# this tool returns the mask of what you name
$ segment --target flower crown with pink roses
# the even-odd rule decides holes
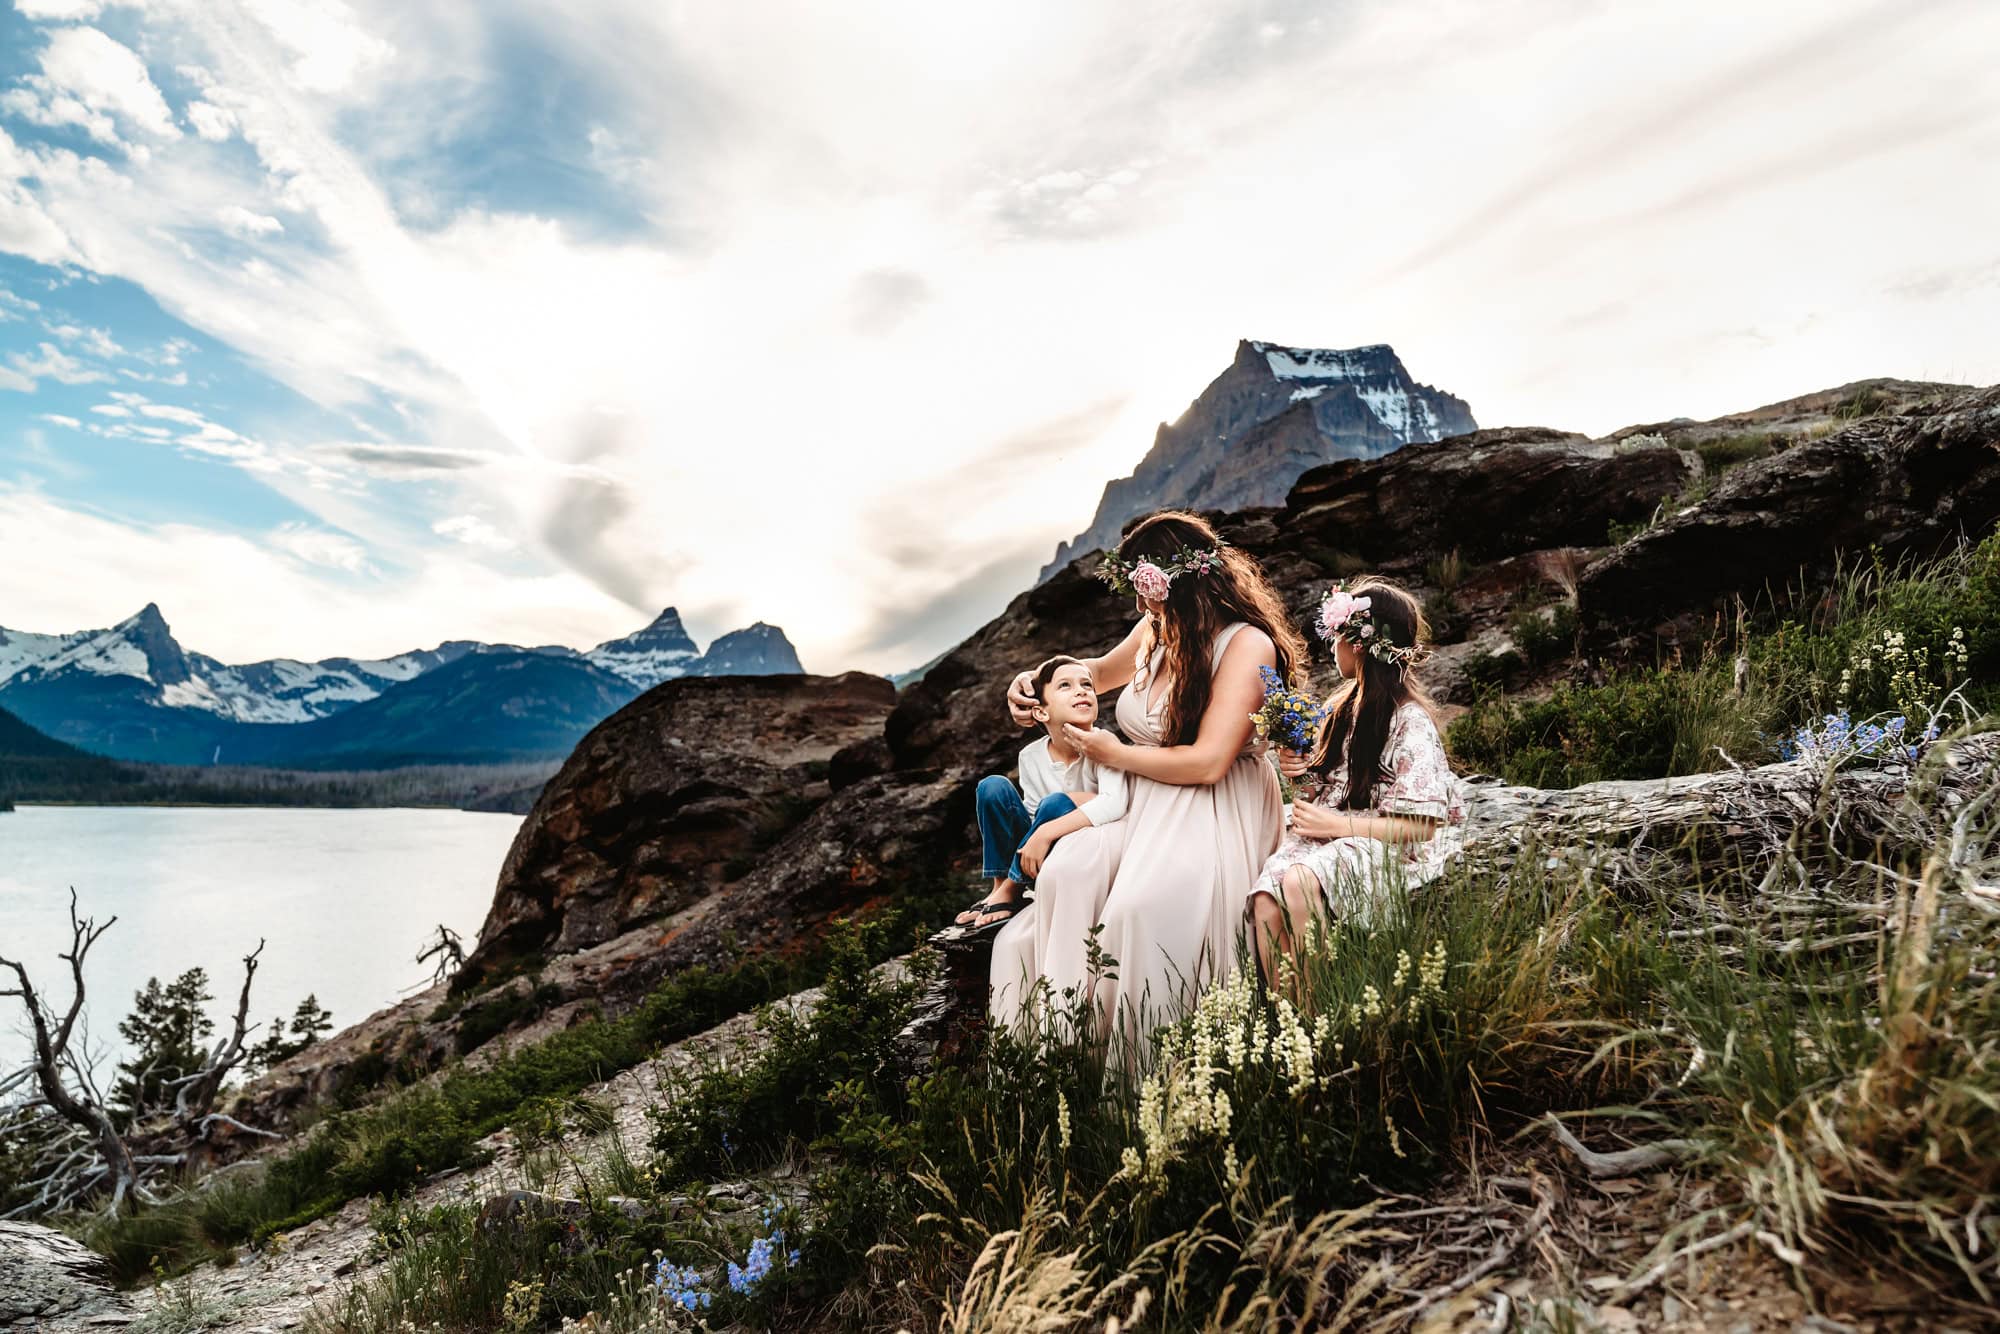
[[[1329,643],[1343,638],[1353,646],[1380,660],[1398,667],[1406,667],[1418,659],[1421,651],[1416,645],[1398,646],[1382,633],[1372,618],[1372,599],[1367,596],[1355,596],[1336,583],[1322,601],[1318,622],[1318,632]]]
[[[1174,580],[1184,574],[1203,575],[1222,568],[1221,544],[1214,549],[1206,550],[1186,548],[1170,558],[1126,560],[1114,553],[1106,553],[1098,574],[1114,591],[1127,595],[1135,594],[1156,601],[1165,599]]]

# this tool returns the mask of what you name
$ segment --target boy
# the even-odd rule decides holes
[[[984,851],[984,875],[993,881],[987,897],[958,916],[957,923],[981,930],[999,927],[1027,905],[1021,889],[1032,881],[1055,842],[1072,831],[1114,822],[1126,812],[1127,798],[1124,774],[1083,758],[1063,740],[1063,726],[1092,729],[1099,709],[1088,667],[1072,657],[1059,655],[1044,662],[1034,674],[1032,692],[1038,702],[1032,714],[1046,733],[1021,751],[1019,761],[1020,790],[999,774],[982,779],[977,792],[977,810]]]

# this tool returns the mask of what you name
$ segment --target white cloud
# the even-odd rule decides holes
[[[310,564],[356,573],[368,568],[367,553],[362,546],[344,534],[313,528],[305,524],[296,522],[283,525],[269,535],[273,545]]]
[[[7,359],[12,371],[31,380],[52,379],[64,384],[73,385],[104,381],[111,378],[108,373],[90,366],[64,352],[53,343],[41,342],[37,354],[15,353]]]
[[[83,423],[77,418],[61,414],[45,413],[39,415],[40,419],[58,425],[71,429],[82,429]]]
[[[1892,372],[2000,380],[2000,287],[1911,280],[1912,255],[1938,274],[1976,274],[2000,231],[2000,183],[1987,168],[2000,126],[1981,58],[2000,38],[2000,9],[1954,0],[1916,12],[1840,0],[1807,11],[1696,0],[1648,9],[1529,0],[1318,6],[1162,1],[1142,24],[1094,5],[751,10],[613,0],[591,7],[320,5],[148,9],[143,50],[200,62],[198,136],[242,134],[248,153],[164,141],[144,164],[0,145],[0,246],[117,274],[330,412],[390,410],[395,438],[182,433],[259,469],[328,528],[353,533],[387,572],[420,541],[465,561],[500,558],[452,522],[477,515],[521,544],[511,561],[599,589],[584,640],[621,631],[629,604],[675,602],[720,630],[757,616],[785,624],[814,663],[900,668],[943,647],[922,608],[990,599],[1067,536],[1247,336],[1326,346],[1393,341],[1416,376],[1468,397],[1481,420],[1604,429],[1633,420],[1728,411],[1828,383]],[[503,128],[514,98],[500,35],[537,43],[554,69],[587,74],[593,97],[567,151],[655,225],[611,230],[559,211],[454,203],[455,153]],[[257,263],[217,236],[219,200],[284,226],[257,232]],[[415,538],[363,532],[392,483]],[[1042,469],[1010,467],[1007,444],[1036,434],[1062,443]]]
[[[106,6],[106,0],[14,0],[14,8],[25,18],[33,20],[46,20],[65,21],[95,18]]]
[[[31,393],[36,390],[36,380],[4,366],[0,366],[0,391]]]
[[[207,424],[203,415],[196,411],[175,405],[148,403],[139,409],[143,416],[172,421],[185,425],[198,427]]]
[[[115,623],[151,599],[159,603],[183,644],[226,661],[245,662],[280,655],[310,660],[339,655],[386,657],[456,636],[517,643],[598,643],[607,624],[625,634],[642,623],[574,575],[498,570],[456,547],[444,547],[412,568],[380,574],[302,559],[280,534],[235,533],[195,523],[135,524],[57,502],[45,495],[0,483],[0,569],[64,570],[64,580],[26,580],[5,589],[9,624],[66,629]]]
[[[129,418],[132,414],[130,409],[121,405],[113,404],[101,404],[90,407],[89,412],[115,418]]]
[[[233,203],[218,210],[217,219],[225,230],[240,237],[266,236],[281,233],[284,229],[282,223],[275,217],[256,213]]]
[[[5,287],[0,287],[0,322],[22,319],[28,314],[40,310],[39,304],[29,299],[21,297]]]
[[[290,71],[293,84],[304,90],[323,93],[343,90],[362,73],[392,57],[395,49],[357,23],[352,9],[338,0],[250,0],[249,10],[295,58]]]
[[[0,97],[0,107],[31,122],[46,126],[74,125],[105,144],[119,143],[116,122],[162,141],[181,137],[164,99],[137,53],[95,28],[82,26],[55,29],[39,58],[41,73],[23,76],[22,85]]]
[[[432,532],[469,546],[496,551],[514,550],[517,544],[484,519],[474,515],[465,514],[453,516],[434,522]]]
[[[111,336],[108,330],[92,326],[83,326],[72,323],[47,325],[49,332],[64,342],[74,344],[90,355],[102,358],[111,358],[124,355],[124,350]]]
[[[186,117],[201,139],[211,142],[225,142],[234,133],[238,123],[236,114],[228,108],[206,100],[198,100],[188,104],[184,109]]]

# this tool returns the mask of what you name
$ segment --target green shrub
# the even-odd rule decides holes
[[[1455,720],[1447,730],[1447,747],[1459,768],[1496,774],[1511,783],[1540,787],[1569,787],[1600,780],[1635,779],[1701,772],[1721,767],[1720,746],[1738,760],[1763,759],[1763,720],[1754,701],[1736,700],[1720,664],[1691,670],[1662,669],[1619,676],[1602,686],[1558,685],[1546,700],[1516,702],[1489,696]]]
[[[553,984],[530,979],[530,985],[512,986],[466,1008],[455,1037],[455,1047],[460,1054],[469,1053],[496,1036],[533,1021],[562,1000],[562,990]]]
[[[1566,602],[1559,602],[1544,608],[1525,607],[1515,611],[1509,618],[1506,630],[1530,668],[1538,668],[1568,656],[1574,649],[1579,624],[1575,606]]]
[[[1782,449],[1785,443],[1783,436],[1768,432],[1746,432],[1699,442],[1694,450],[1704,463],[1705,472],[1718,476],[1743,463],[1765,457]]]

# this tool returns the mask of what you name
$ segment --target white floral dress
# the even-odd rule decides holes
[[[1461,846],[1464,814],[1459,785],[1451,773],[1441,737],[1428,711],[1412,701],[1400,706],[1392,718],[1374,794],[1364,814],[1432,819],[1441,822],[1431,839],[1394,845],[1372,838],[1309,839],[1289,828],[1275,853],[1267,860],[1248,897],[1266,894],[1282,899],[1280,881],[1291,866],[1304,866],[1318,881],[1329,912],[1339,916],[1367,921],[1390,887],[1398,883],[1413,888],[1439,876],[1448,857]],[[1310,779],[1298,790],[1298,798],[1332,809],[1341,809],[1350,787],[1345,747],[1340,764],[1323,779]]]

